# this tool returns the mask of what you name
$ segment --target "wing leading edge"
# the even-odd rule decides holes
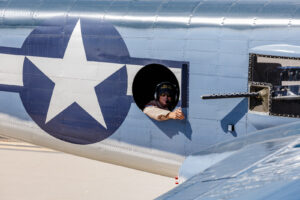
[[[250,136],[231,143],[226,143],[213,147],[207,151],[198,154],[208,156],[208,152],[215,153],[222,150],[234,153],[230,156],[192,177],[176,188],[158,198],[159,199],[183,199],[188,200],[195,199],[199,200],[226,199],[262,200],[263,199],[299,199],[300,181],[300,123],[299,122],[259,131]]]

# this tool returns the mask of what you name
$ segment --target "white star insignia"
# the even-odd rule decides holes
[[[87,61],[82,38],[80,20],[78,20],[71,36],[63,58],[51,58],[27,56],[28,59],[48,77],[55,83],[55,85],[48,110],[45,123],[47,123],[56,116],[63,111],[69,106],[75,102],[91,116],[103,126],[107,129],[107,126],[100,107],[95,90],[95,87],[124,66],[124,64],[100,62]]]

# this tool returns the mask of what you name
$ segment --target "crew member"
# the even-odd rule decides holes
[[[171,119],[182,120],[185,118],[181,108],[176,109],[175,111],[171,111],[172,109],[175,105],[174,104],[176,103],[175,99],[177,94],[176,91],[176,86],[168,82],[163,82],[159,84],[158,84],[155,91],[155,100],[150,101],[145,107],[143,111],[144,113],[153,119],[157,120],[158,121],[162,121]]]

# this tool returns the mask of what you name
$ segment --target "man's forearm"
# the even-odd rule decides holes
[[[159,108],[155,106],[149,106],[144,108],[143,112],[151,118],[156,120],[159,121],[164,121],[169,119],[168,114],[169,116],[170,111]]]

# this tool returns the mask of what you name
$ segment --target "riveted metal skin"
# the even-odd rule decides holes
[[[91,0],[1,0],[0,5],[0,52],[1,56],[0,79],[0,122],[3,127],[1,134],[21,139],[25,141],[86,157],[168,176],[175,176],[184,159],[188,156],[224,141],[232,141],[264,128],[294,121],[293,117],[277,117],[273,120],[268,116],[249,113],[247,99],[239,98],[209,101],[203,101],[199,98],[205,94],[228,94],[247,91],[250,84],[255,85],[251,69],[255,56],[248,53],[255,47],[278,44],[300,46],[300,5],[298,0],[221,0]],[[89,103],[84,104],[88,113],[77,102],[65,108],[66,114],[52,112],[52,117],[46,118],[55,85],[55,80],[62,78],[66,71],[70,73],[70,80],[75,77],[78,81],[95,81],[86,79],[93,76],[83,76],[88,70],[74,72],[71,67],[60,73],[56,71],[58,65],[53,66],[50,75],[39,70],[37,64],[44,59],[59,61],[63,59],[70,40],[81,43],[70,50],[79,51],[81,56],[73,56],[69,61],[79,58],[83,59],[69,66],[75,66],[83,60],[109,66],[120,66],[120,70],[105,79],[102,85],[98,85],[88,95],[95,91],[94,104],[99,103],[98,107],[91,107]],[[186,118],[182,121],[169,121],[162,123],[153,121],[143,114],[132,98],[132,81],[140,68],[151,64],[160,64],[170,68],[181,86],[181,105]],[[99,121],[100,111],[94,114],[96,121],[88,114],[98,110],[101,103],[104,118]],[[112,68],[99,68],[97,73],[92,71],[98,78]],[[83,85],[77,84],[71,96],[76,98],[75,92],[83,94],[83,90],[75,90]],[[234,131],[228,135],[228,124],[234,125]],[[75,31],[74,40],[69,39]],[[56,105],[61,111],[64,106]],[[287,52],[280,51],[282,56]],[[267,83],[256,83],[263,86]],[[259,120],[250,120],[251,117]],[[33,63],[34,58],[38,63]],[[61,102],[68,98],[62,98]]]

